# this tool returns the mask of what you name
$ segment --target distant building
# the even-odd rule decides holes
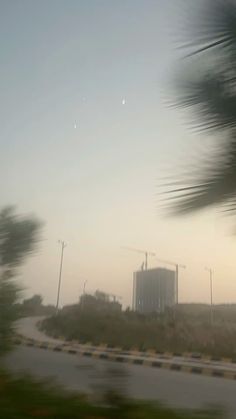
[[[141,313],[162,312],[164,311],[166,307],[172,307],[175,303],[175,271],[163,268],[157,268],[153,269],[139,271],[134,273],[133,286],[133,309]]]

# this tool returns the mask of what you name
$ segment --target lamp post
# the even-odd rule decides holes
[[[175,274],[175,278],[176,294],[176,302],[175,300],[177,307],[179,303],[179,268],[186,269],[186,266],[181,264],[175,264],[175,269],[176,267]]]
[[[63,264],[64,250],[66,246],[66,243],[63,241],[60,240],[58,241],[61,245],[61,251],[60,266],[59,275],[58,288],[57,297],[56,310],[56,314],[58,313],[59,307],[60,290],[61,286],[62,270]]]
[[[83,295],[85,295],[85,291],[86,283],[89,281],[87,280],[84,281],[83,290]]]
[[[208,267],[204,268],[209,272],[210,278],[210,303],[211,305],[210,316],[211,326],[213,323],[213,319],[214,321],[213,316],[213,270],[210,268],[206,268]]]
[[[85,280],[83,286],[83,295],[81,308],[83,309],[84,307],[84,303],[85,289],[86,285],[88,281],[89,280]]]

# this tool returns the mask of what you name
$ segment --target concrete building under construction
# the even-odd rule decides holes
[[[165,268],[154,268],[156,269],[151,269],[139,271],[134,273],[133,284],[133,309],[141,313],[145,313],[158,312],[160,313],[164,311],[166,307],[172,307],[175,303],[175,271],[170,270]]]

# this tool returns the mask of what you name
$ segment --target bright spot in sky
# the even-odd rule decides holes
[[[77,127],[77,123],[75,121],[74,126],[75,130]]]
[[[126,104],[126,100],[124,98],[122,101],[122,105],[125,105]]]

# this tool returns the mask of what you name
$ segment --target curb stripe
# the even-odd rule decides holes
[[[203,368],[199,367],[192,367],[191,369],[191,373],[198,374],[202,374],[204,372]]]
[[[77,350],[73,349],[67,349],[66,352],[70,354],[77,354],[78,353]]]
[[[162,365],[162,363],[157,361],[153,361],[151,364],[152,367],[161,368],[162,368],[163,363]]]
[[[178,364],[172,364],[170,368],[172,370],[176,371],[180,371],[182,366]]]
[[[103,354],[100,354],[97,356],[101,359],[108,359],[109,358],[108,354],[102,353]]]
[[[69,346],[71,343],[78,344],[85,349],[84,350],[93,352],[96,351],[106,350],[106,352],[117,353],[126,355],[143,356],[147,357],[155,355],[163,356],[166,360],[175,357],[179,358],[184,357],[206,361],[230,363],[236,365],[236,359],[231,358],[206,355],[200,353],[178,352],[167,352],[159,351],[155,349],[149,349],[141,351],[137,348],[131,347],[128,351],[127,347],[114,347],[110,345],[102,343],[98,345],[92,345],[91,341],[85,344],[78,341],[73,341],[69,340],[63,342],[65,343],[61,345]],[[19,334],[13,340],[15,344],[20,344],[19,339],[23,340],[27,339],[23,336]],[[34,341],[34,339],[27,338],[28,341]],[[65,340],[62,336],[60,340]]]
[[[142,365],[144,361],[145,360],[141,359],[136,358],[138,359],[133,359],[133,362],[132,363],[136,365]]]
[[[218,370],[214,367],[202,367],[183,365],[176,363],[157,361],[152,361],[147,358],[130,358],[130,352],[124,352],[118,355],[109,351],[107,351],[105,347],[101,348],[104,352],[96,351],[93,347],[93,350],[87,350],[87,351],[75,349],[66,344],[62,345],[54,344],[50,342],[45,342],[37,341],[32,339],[17,337],[13,342],[14,344],[19,345],[24,345],[30,347],[35,347],[41,349],[51,350],[55,352],[62,352],[75,355],[79,355],[87,357],[91,357],[103,360],[109,360],[114,362],[125,363],[129,363],[135,365],[143,365],[148,366],[154,368],[158,368],[167,369],[173,371],[180,371],[186,373],[193,373],[191,374],[210,376],[218,378],[223,378],[227,379],[236,380],[236,371],[224,370]],[[170,359],[166,357],[166,361]],[[164,356],[161,358],[164,360]],[[214,357],[214,362],[216,359]],[[136,354],[137,357],[137,351]]]
[[[115,358],[116,362],[125,362],[125,358],[121,356],[118,356]]]
[[[219,371],[215,370],[212,372],[212,376],[217,377],[222,377],[220,378],[224,377],[224,372],[223,371]]]
[[[84,356],[90,357],[94,354],[91,352],[82,352],[83,357]]]

